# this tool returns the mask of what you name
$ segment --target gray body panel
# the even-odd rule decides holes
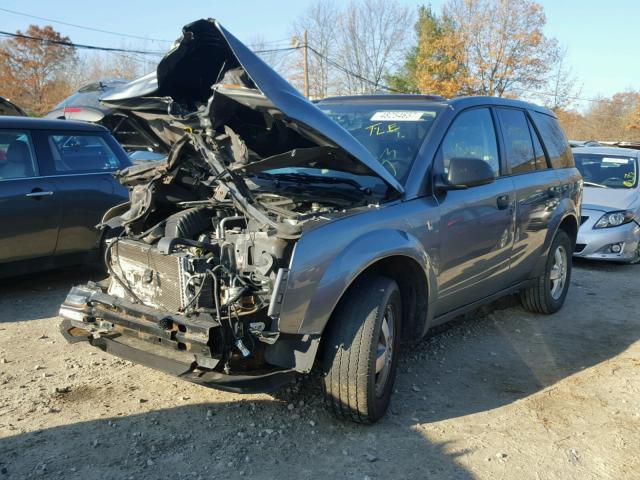
[[[379,176],[390,188],[381,196],[352,203],[308,220],[292,232],[250,203],[242,193],[233,192],[235,214],[243,213],[276,239],[288,242],[294,253],[284,255],[268,299],[269,330],[254,333],[264,344],[266,364],[307,373],[312,367],[328,321],[344,321],[331,316],[352,285],[374,268],[394,279],[401,291],[403,340],[419,340],[430,327],[490,300],[525,287],[545,272],[549,250],[558,229],[563,227],[574,243],[578,228],[582,198],[582,179],[571,158],[569,146],[551,111],[528,103],[493,97],[437,98],[421,96],[391,96],[394,102],[415,106],[438,104],[438,113],[415,155],[405,164],[409,173],[398,180],[356,137],[306,99],[214,20],[201,20],[185,26],[183,36],[161,61],[156,72],[120,87],[101,99],[107,105],[149,119],[167,122],[170,111],[187,127],[191,121],[195,128],[181,129],[177,137],[190,140],[200,153],[194,160],[209,161],[208,169],[217,174],[218,187],[227,182],[237,191],[236,180],[223,177],[223,168],[203,139],[221,131],[222,124],[212,127],[224,114],[215,107],[220,96],[274,119],[283,118],[293,147],[298,134],[318,150],[317,162],[325,159],[327,146],[339,150],[344,173]],[[530,141],[531,153],[521,164],[513,150],[523,146],[522,136],[505,146],[503,129],[515,125],[499,119],[497,107],[519,110],[526,138]],[[443,140],[460,114],[477,107],[485,110],[466,117],[475,119],[454,135],[445,166]],[[536,134],[543,136],[533,117],[539,114],[547,130],[539,152],[534,155]],[[220,81],[224,64],[232,70],[242,67],[240,80]],[[292,162],[279,167],[303,166],[302,156],[287,154]],[[378,95],[337,101],[380,102]],[[147,180],[141,170],[137,179],[151,185],[163,176]],[[525,173],[511,174],[506,152],[515,168]],[[452,171],[466,181],[449,181]],[[178,145],[171,131],[166,145]],[[480,164],[482,172],[474,177],[470,172]],[[157,316],[164,315],[160,309],[148,309]],[[209,201],[212,193],[208,192],[201,200]],[[295,149],[279,146],[284,153]],[[380,200],[380,205],[361,206]]]
[[[359,274],[378,261],[391,256],[408,257],[419,265],[427,280],[428,313],[423,330],[456,312],[527,282],[541,274],[554,235],[561,223],[569,217],[577,229],[582,197],[581,176],[576,168],[551,169],[516,175],[504,175],[487,185],[435,194],[431,186],[433,158],[448,127],[459,112],[479,105],[516,107],[525,110],[534,109],[549,114],[547,110],[526,103],[489,97],[452,99],[451,107],[438,118],[424,142],[407,182],[404,199],[325,224],[303,234],[297,244],[290,267],[289,278],[281,312],[279,328],[285,333],[318,334],[322,332],[339,300]],[[507,210],[496,209],[496,197],[508,193],[511,204]]]

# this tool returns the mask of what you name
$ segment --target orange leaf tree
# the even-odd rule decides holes
[[[8,39],[0,43],[0,95],[10,99],[31,114],[41,115],[47,112],[57,103],[70,93],[71,88],[67,79],[68,72],[72,70],[77,61],[75,48],[49,42],[70,42],[69,38],[61,35],[50,26],[39,27],[31,24],[24,34],[20,31],[15,33],[44,40],[46,41],[17,37]]]

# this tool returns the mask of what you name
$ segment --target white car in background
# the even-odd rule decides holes
[[[584,192],[581,221],[574,256],[591,259],[630,263],[640,263],[640,190],[638,176],[639,150],[610,147],[582,147],[573,149],[576,166],[582,174],[584,183]]]

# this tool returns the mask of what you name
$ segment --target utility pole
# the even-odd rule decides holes
[[[304,33],[303,54],[304,56],[304,94],[307,99],[309,98],[309,80],[308,57],[308,37],[307,30],[305,30]]]

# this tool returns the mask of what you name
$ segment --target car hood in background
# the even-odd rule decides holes
[[[115,109],[105,106],[99,102],[100,97],[127,83],[127,80],[121,79],[103,79],[98,81],[85,85],[54,107],[54,109],[45,115],[45,118],[63,119],[84,121],[94,123],[100,122],[106,116],[113,113]]]
[[[27,116],[26,112],[25,112],[19,107],[13,103],[3,97],[0,97],[0,116]]]
[[[221,94],[244,106],[283,122],[287,127],[319,147],[338,150],[329,168],[355,173],[376,175],[401,194],[404,189],[398,180],[376,160],[368,150],[349,133],[301,95],[298,91],[216,21],[210,19],[196,21],[184,27],[182,36],[159,63],[157,70],[118,88],[101,97],[102,102],[121,111],[128,110],[137,117],[156,123],[153,129],[168,145],[175,144],[184,134],[184,129],[192,128],[188,121],[212,99],[212,95]],[[283,162],[283,154],[278,160],[278,166],[307,166],[308,156],[291,153],[289,162]],[[235,82],[234,70],[243,69],[246,75],[239,74]],[[158,121],[164,122],[164,129],[158,126]],[[270,163],[265,161],[264,168],[268,168]]]
[[[583,196],[583,209],[606,211],[619,210],[623,210],[637,207],[639,198],[637,188],[632,188],[628,189],[624,188],[619,189],[592,187],[585,186]]]

